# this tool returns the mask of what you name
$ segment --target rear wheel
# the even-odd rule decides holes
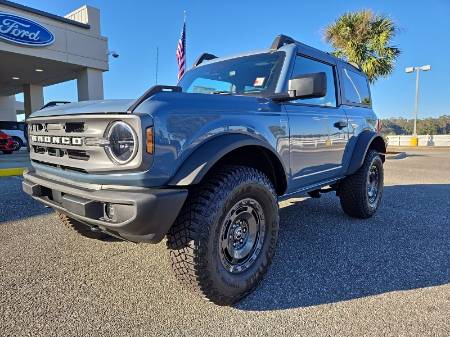
[[[227,166],[209,177],[199,186],[192,190],[180,214],[168,234],[168,246],[175,275],[184,287],[219,305],[229,305],[238,301],[254,289],[267,271],[275,251],[278,234],[279,220],[277,199],[271,182],[263,173],[252,168],[237,166]]]
[[[361,167],[357,172],[352,175],[347,177],[340,183],[339,190],[340,203],[342,208],[347,215],[357,218],[369,218],[374,214],[380,205],[384,186],[384,178],[383,163],[381,157],[377,151],[369,150]]]
[[[89,226],[69,217],[66,215],[58,212],[57,215],[63,225],[72,230],[85,237],[92,239],[103,240],[112,239],[113,237],[109,235],[98,230],[94,230]]]

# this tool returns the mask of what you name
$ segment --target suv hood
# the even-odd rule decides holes
[[[157,113],[173,112],[194,113],[209,112],[213,111],[218,113],[223,112],[252,111],[271,111],[278,108],[273,102],[265,98],[253,96],[215,95],[175,92],[160,92],[153,95],[141,103],[133,113],[145,113],[153,116]],[[116,99],[113,100],[86,101],[61,105],[37,111],[31,114],[29,118],[38,117],[43,117],[73,115],[127,113],[129,109],[136,100],[130,99]]]
[[[126,113],[128,109],[134,101],[133,99],[110,99],[112,100],[107,100],[87,101],[71,103],[66,104],[58,106],[51,107],[36,111],[30,115],[30,118],[37,117],[47,117],[51,116],[72,115],[80,114],[121,113]]]

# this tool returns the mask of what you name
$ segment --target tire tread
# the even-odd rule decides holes
[[[235,297],[228,297],[215,288],[208,271],[206,263],[208,254],[213,253],[208,250],[207,241],[210,235],[210,228],[209,224],[213,222],[216,214],[220,211],[221,203],[236,185],[250,178],[259,182],[269,189],[276,199],[276,194],[270,180],[262,173],[250,167],[236,166],[226,166],[212,173],[201,185],[195,187],[189,191],[190,194],[178,217],[168,233],[167,246],[169,248],[172,267],[175,276],[184,287],[210,301],[220,305],[228,305],[234,303],[248,294],[258,285],[256,284],[251,288]],[[268,261],[258,271],[254,278],[259,281],[265,273],[270,263],[271,256],[268,256]]]
[[[374,158],[379,156],[378,152],[374,150],[369,150],[361,167],[353,174],[345,178],[339,185],[339,194],[341,207],[346,214],[352,217],[364,219],[371,217],[376,210],[371,209],[368,205],[366,190],[366,185],[367,173]]]

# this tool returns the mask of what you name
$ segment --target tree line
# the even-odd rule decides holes
[[[417,134],[422,135],[437,135],[450,134],[450,115],[445,115],[435,118],[417,119]],[[411,135],[413,132],[414,119],[396,118],[391,118],[387,119],[381,119],[382,133],[386,135]]]

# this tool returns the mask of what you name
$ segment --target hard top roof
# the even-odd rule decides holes
[[[300,49],[304,51],[309,55],[325,61],[329,61],[349,67],[365,76],[365,75],[359,68],[352,64],[327,52],[325,52],[284,35],[278,35],[274,40],[270,48],[253,51],[249,51],[237,54],[221,57],[206,53],[202,54],[194,63],[194,67],[222,61],[235,58],[253,55],[256,54],[290,50],[294,48]]]

